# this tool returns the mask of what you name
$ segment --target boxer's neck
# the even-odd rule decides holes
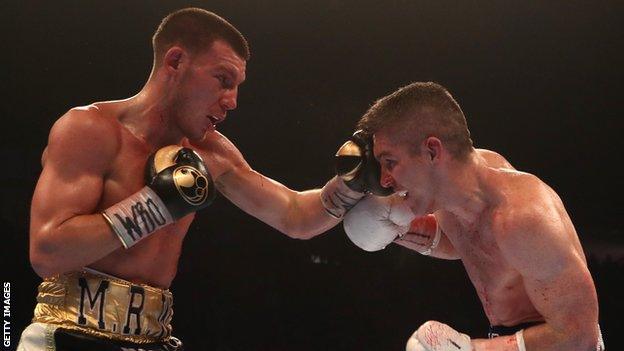
[[[490,198],[485,186],[483,171],[484,167],[483,160],[473,151],[468,157],[468,159],[463,161],[451,160],[446,164],[437,184],[438,193],[434,201],[436,205],[437,209],[453,213],[464,225],[472,225],[490,205]]]
[[[125,112],[120,120],[138,139],[142,140],[152,149],[156,149],[166,145],[179,144],[183,138],[183,134],[175,125],[169,106],[168,100],[166,95],[162,93],[163,88],[152,82],[148,81],[144,88],[136,95],[127,100],[126,104]]]

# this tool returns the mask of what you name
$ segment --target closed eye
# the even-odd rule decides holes
[[[222,88],[223,89],[231,89],[232,87],[231,81],[227,76],[223,75],[216,75],[215,78],[217,78],[219,81]]]
[[[396,166],[396,161],[387,159],[386,159],[382,162],[384,162],[384,167],[385,165],[386,169],[391,170]]]

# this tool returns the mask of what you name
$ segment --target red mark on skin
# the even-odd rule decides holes
[[[426,215],[424,216],[415,218],[410,224],[410,232],[417,233],[429,233],[429,235],[435,233],[437,225],[436,220],[434,215]]]
[[[509,345],[514,345],[516,344],[516,340],[515,336],[511,336],[506,339],[506,344]]]
[[[535,289],[535,292],[538,292],[539,290],[539,293],[543,299],[545,301],[549,301],[549,297],[548,299],[547,295],[549,288],[547,287],[542,287],[544,288],[540,289],[541,290]]]

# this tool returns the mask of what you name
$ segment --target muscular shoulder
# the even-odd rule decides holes
[[[111,162],[119,147],[120,141],[120,131],[118,126],[112,118],[108,118],[96,107],[90,104],[89,106],[73,108],[56,121],[51,129],[45,154],[44,165],[50,161],[57,162],[61,161],[74,163],[79,162],[84,165],[90,165],[98,167],[103,167]]]
[[[493,212],[491,227],[495,239],[503,254],[518,268],[523,267],[527,269],[535,263],[546,264],[549,259],[557,257],[568,248],[570,243],[566,234],[567,226],[567,220],[564,216],[565,211],[559,198],[551,188],[534,175],[520,172],[513,172],[511,181],[507,186],[508,190],[501,202]]]
[[[511,229],[516,228],[521,228],[525,225],[531,225],[536,221],[546,218],[555,209],[558,198],[552,189],[537,177],[528,173],[516,171],[504,171],[502,172],[497,172],[495,185],[498,191],[499,200],[494,210],[493,225],[501,226],[502,232],[507,232]]]
[[[208,133],[201,141],[191,143],[185,140],[184,144],[193,148],[202,156],[212,176],[216,179],[221,175],[229,172],[235,169],[249,169],[249,166],[236,146],[226,137],[217,131]]]
[[[503,168],[514,169],[514,167],[500,154],[490,150],[484,149],[476,149],[476,152],[485,160],[489,167],[496,168]]]

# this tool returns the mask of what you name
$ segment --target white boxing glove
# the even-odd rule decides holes
[[[419,327],[409,339],[406,346],[406,351],[469,351],[473,350],[471,339],[468,335],[460,333],[449,326],[443,323],[435,321],[428,321]]]
[[[411,220],[415,217],[411,210],[405,202],[405,198],[397,193],[386,197],[380,197],[372,195],[367,196],[361,200],[345,214],[343,225],[345,231],[347,235],[354,244],[366,251],[377,251],[383,249],[396,238],[406,233],[409,229]]]

